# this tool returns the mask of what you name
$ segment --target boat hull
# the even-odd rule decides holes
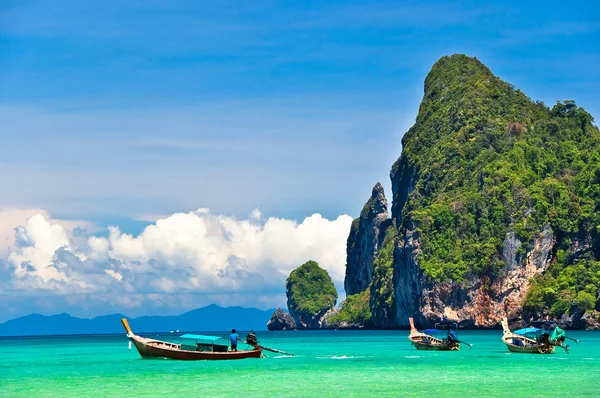
[[[181,350],[179,345],[145,338],[133,334],[130,338],[142,358],[165,358],[177,360],[229,360],[251,358],[260,358],[262,354],[262,350],[260,348],[252,350],[245,350],[222,352],[213,352],[195,351]]]
[[[460,349],[460,343],[456,341],[449,341],[445,339],[440,339],[414,330],[408,337],[411,343],[416,349],[421,350],[451,351],[456,351]]]
[[[510,352],[519,353],[523,353],[544,354],[548,354],[555,353],[555,348],[551,346],[531,346],[523,347],[504,342]]]
[[[412,342],[412,345],[418,350],[426,350],[447,351],[455,351],[460,349],[460,347],[456,345],[437,345],[427,344]]]

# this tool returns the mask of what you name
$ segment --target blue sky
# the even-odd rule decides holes
[[[60,251],[37,253],[36,262],[46,258],[73,266],[72,272],[55,271],[65,280],[88,269],[94,275],[117,275],[148,294],[158,293],[114,264],[144,260],[160,246],[165,250],[170,237],[163,228],[161,244],[122,248],[126,232],[139,237],[145,226],[174,213],[210,208],[210,217],[202,210],[184,219],[169,219],[175,231],[203,221],[226,234],[243,229],[241,241],[263,239],[266,230],[248,232],[243,220],[264,223],[269,216],[299,222],[287,232],[299,235],[297,261],[304,261],[306,253],[316,252],[343,278],[343,262],[306,237],[306,230],[341,234],[333,245],[344,244],[348,220],[339,215],[357,216],[376,181],[382,182],[390,198],[389,170],[401,151],[401,137],[414,121],[422,95],[424,78],[435,61],[446,54],[463,53],[480,58],[497,75],[535,99],[551,104],[560,99],[574,99],[595,117],[600,117],[600,7],[593,1],[566,2],[476,1],[367,2],[185,1],[8,0],[0,4],[0,217],[0,283],[11,278],[17,260],[29,257],[28,248],[68,248],[79,256],[77,261]],[[267,245],[241,262],[242,247],[227,247],[227,266],[219,272],[260,272],[282,261]],[[44,308],[35,290],[45,286],[30,281],[41,276],[23,269],[33,290],[17,287],[28,298],[12,302],[9,309],[15,314]],[[64,298],[59,305],[82,315],[121,308],[119,303],[101,304],[92,296],[85,300]],[[190,299],[187,306],[176,300],[163,312],[201,303],[248,304],[250,299],[220,301],[211,296],[205,300]],[[261,302],[263,308],[280,304],[280,293]],[[41,211],[45,218],[25,225],[26,216]],[[81,228],[101,240],[83,241]],[[174,281],[165,281],[159,293],[167,294]],[[108,224],[121,228],[109,240]],[[332,221],[308,219],[315,212]],[[224,244],[207,238],[207,248]],[[12,235],[18,225],[24,226],[15,239]],[[165,263],[181,264],[169,256]],[[149,297],[136,296],[140,304]],[[258,216],[247,216],[258,207]]]
[[[298,218],[317,212],[330,217],[357,213],[377,180],[389,187],[388,174],[392,162],[401,154],[400,136],[413,123],[426,73],[439,56],[459,52],[478,57],[498,75],[533,97],[550,104],[559,99],[574,98],[594,115],[600,115],[597,94],[600,90],[600,13],[596,2],[578,2],[572,6],[562,2],[459,2],[338,2],[152,1],[4,1],[1,25],[0,98],[3,144],[0,153],[2,168],[3,206],[40,206],[63,218],[123,219],[207,207],[219,213],[243,215],[258,205],[265,214]]]

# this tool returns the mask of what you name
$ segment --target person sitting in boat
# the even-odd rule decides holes
[[[229,338],[231,346],[231,351],[237,351],[237,343],[239,339],[239,337],[235,329],[232,329],[232,332]]]

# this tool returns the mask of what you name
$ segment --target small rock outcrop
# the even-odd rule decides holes
[[[558,326],[564,329],[575,329],[596,330],[600,330],[600,313],[596,311],[588,312],[583,314],[575,309],[569,314],[564,314],[559,318],[558,322]]]
[[[267,329],[270,331],[288,330],[292,330],[296,329],[296,323],[291,315],[280,308],[277,308],[275,312],[273,313],[271,318],[267,324]]]
[[[309,261],[291,272],[286,282],[286,286],[287,304],[289,311],[295,322],[297,329],[317,329],[323,327],[323,320],[326,314],[335,307],[338,295],[335,287],[329,274],[314,261]]]
[[[587,313],[582,316],[581,321],[584,323],[581,326],[582,329],[591,330],[600,330],[600,313],[596,312],[594,313]]]
[[[375,266],[374,262],[384,237],[385,224],[388,219],[388,206],[382,185],[378,182],[372,190],[371,196],[363,207],[360,217],[354,220],[352,224],[350,234],[347,241],[347,259],[345,280],[344,285],[347,295],[353,295],[365,291],[371,282]]]

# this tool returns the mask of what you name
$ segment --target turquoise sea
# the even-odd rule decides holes
[[[273,396],[315,397],[382,396],[600,396],[600,332],[567,331],[569,336],[581,339],[579,345],[572,342],[569,355],[559,350],[553,355],[510,354],[500,340],[501,330],[491,331],[466,331],[459,334],[460,339],[473,343],[471,351],[465,347],[457,352],[418,351],[409,344],[407,331],[321,331],[257,332],[258,338],[263,345],[295,353],[295,358],[269,353],[267,358],[232,361],[207,361],[185,362],[161,359],[143,360],[134,348],[128,350],[128,341],[124,335],[0,338],[0,397],[88,397],[95,396],[140,397],[168,396],[191,397],[230,396],[234,397]],[[146,335],[177,342],[175,335]]]

